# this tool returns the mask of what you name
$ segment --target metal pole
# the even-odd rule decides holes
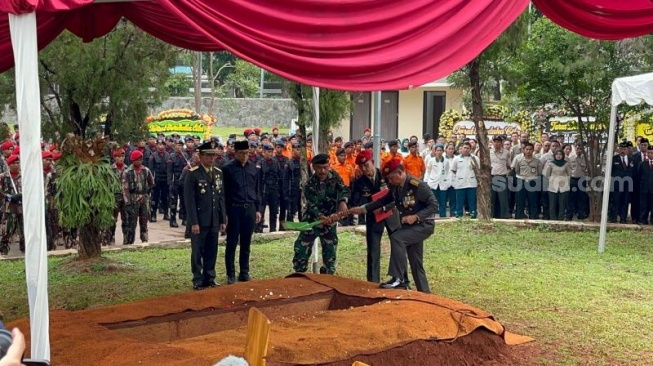
[[[373,129],[372,127],[373,135],[373,157],[376,167],[380,169],[381,167],[381,160],[380,156],[381,148],[381,138],[380,134],[381,126],[381,103],[382,91],[377,91],[372,93],[374,106],[374,110]]]
[[[260,70],[260,91],[259,96],[262,100],[263,97],[264,81],[264,75],[265,71],[262,67]]]
[[[607,216],[611,186],[612,159],[614,150],[616,129],[616,120],[617,106],[613,105],[611,109],[608,139],[608,145],[606,153],[605,166],[605,171],[603,187],[603,192],[601,212],[600,233],[598,249],[599,254],[605,252],[605,245],[607,226]]]

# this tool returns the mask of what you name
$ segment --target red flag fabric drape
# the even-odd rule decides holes
[[[90,0],[11,0],[0,5],[0,11],[18,13],[37,10],[39,46],[44,47],[66,28],[86,41],[106,34],[124,16],[145,31],[168,43],[193,50],[214,51],[225,49],[272,72],[302,83],[337,89],[354,90],[392,90],[409,88],[433,81],[454,71],[474,58],[505,30],[526,8],[529,0],[415,0],[407,1],[385,0],[222,0],[166,0],[89,4]],[[13,62],[6,17],[0,20],[0,70],[7,70]]]
[[[653,0],[532,0],[536,7],[546,16],[559,25],[583,36],[598,39],[613,40],[636,37],[647,34],[653,33]]]

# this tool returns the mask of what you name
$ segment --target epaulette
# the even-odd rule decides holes
[[[416,187],[418,187],[420,183],[421,182],[417,179],[411,179],[410,182],[410,184]]]
[[[193,171],[197,170],[199,166],[193,166],[195,167],[191,167],[189,170],[189,171]]]
[[[213,166],[213,170],[214,169],[217,171],[221,173],[222,172],[221,169],[215,166]]]

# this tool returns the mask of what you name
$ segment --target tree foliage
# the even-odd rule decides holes
[[[260,91],[260,68],[257,66],[241,59],[238,59],[233,62],[233,69],[225,78],[225,87],[234,91],[234,97],[241,98],[258,98]]]
[[[589,178],[601,176],[605,154],[612,155],[605,151],[608,133],[611,84],[615,78],[642,72],[650,68],[650,57],[643,44],[650,44],[650,37],[644,37],[640,40],[612,41],[602,41],[585,38],[559,27],[546,18],[541,18],[533,23],[531,33],[515,66],[516,76],[508,86],[508,91],[516,96],[526,105],[534,109],[554,106],[568,115],[576,117],[576,122],[570,126],[578,131],[578,140],[589,143],[588,156]],[[589,192],[590,200],[590,219],[596,220],[600,219],[601,201],[601,191],[594,190]],[[597,122],[589,122],[582,117],[595,117]]]
[[[167,93],[166,84],[170,74],[168,69],[174,65],[177,49],[152,37],[123,20],[108,34],[89,43],[84,43],[77,37],[67,32],[61,35],[44,50],[40,54],[40,74],[43,81],[41,106],[44,112],[44,131],[46,135],[58,131],[63,136],[65,132],[72,132],[83,137],[93,132],[99,132],[104,126],[104,132],[113,135],[116,139],[124,141],[142,136],[144,132],[142,122],[146,116],[148,107],[158,105]]]

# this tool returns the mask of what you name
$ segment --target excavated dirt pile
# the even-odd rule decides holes
[[[520,364],[524,354],[517,357],[513,345],[529,342],[530,338],[509,333],[489,313],[447,298],[410,291],[381,289],[370,283],[329,275],[294,275],[284,279],[256,281],[109,307],[73,312],[59,310],[51,312],[51,333],[52,365],[211,365],[229,354],[242,355],[245,347],[247,317],[250,307],[256,307],[272,320],[267,365],[318,365],[349,366],[354,361],[361,361],[375,366],[412,365],[491,365]],[[28,319],[23,319],[10,324],[29,331]]]

